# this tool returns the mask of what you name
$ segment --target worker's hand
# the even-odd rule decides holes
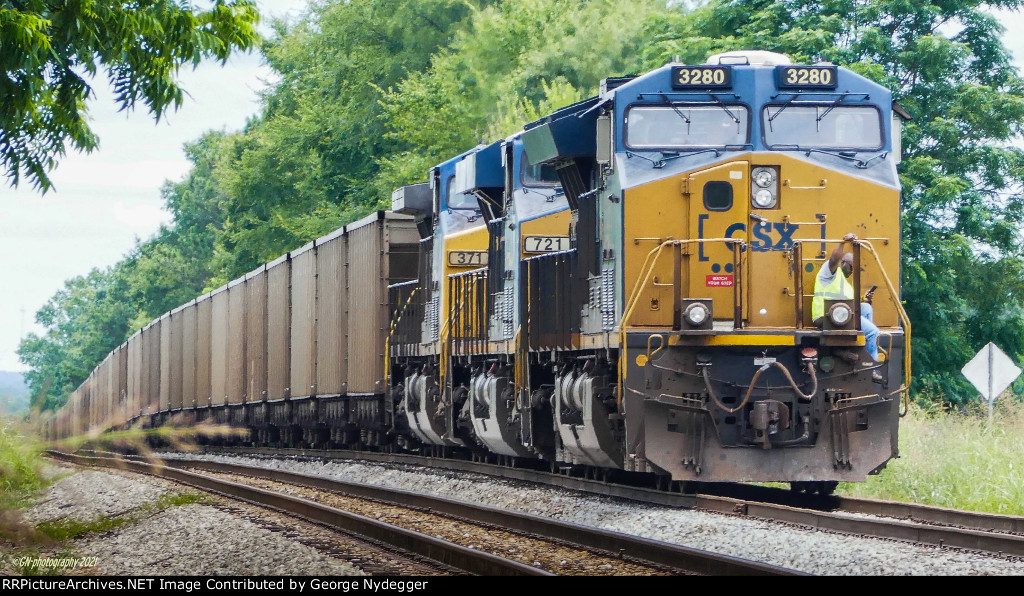
[[[847,233],[843,238],[844,242],[850,242],[854,241],[858,239],[857,235],[853,233]]]
[[[864,297],[864,301],[870,304],[872,303],[873,296],[875,291],[876,290],[872,289],[866,293]]]

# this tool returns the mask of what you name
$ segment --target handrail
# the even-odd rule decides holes
[[[391,340],[400,321],[419,288],[418,284],[412,291],[396,317],[392,319],[388,335],[385,341],[385,348],[384,352],[385,356],[384,369],[385,388],[390,386],[390,359],[391,361],[390,346]]]
[[[628,364],[628,347],[626,335],[631,320],[643,288],[647,286],[658,260],[666,247],[709,242],[720,242],[743,248],[746,243],[742,240],[733,238],[665,240],[655,248],[649,251],[628,299],[624,307],[624,313],[619,323],[620,348],[622,352],[619,362],[619,383],[617,399],[620,405],[624,394],[623,386],[627,378]],[[909,405],[909,389],[911,381],[911,324],[905,310],[897,299],[898,294],[871,242],[866,240],[856,240],[853,244],[865,247],[875,260],[888,290],[890,298],[904,327],[905,342],[904,347],[904,373],[905,383],[893,393],[903,393],[905,411],[899,414],[902,418],[906,413],[906,409]],[[829,243],[828,239],[796,239],[793,244],[812,243]],[[802,300],[801,291],[796,295],[797,301]],[[742,268],[738,268],[737,275],[742,275]],[[800,267],[796,275],[802,275]],[[742,283],[740,279],[736,285]]]
[[[852,242],[856,247],[865,247],[874,259],[886,285],[891,302],[896,310],[904,329],[904,384],[893,393],[902,393],[904,400],[904,410],[899,416],[905,416],[909,403],[909,390],[911,382],[911,324],[904,308],[897,298],[898,294],[880,258],[870,241],[865,239],[859,239]],[[843,242],[840,240],[815,239],[798,239],[793,241],[795,246],[801,246],[805,243],[822,244]],[[858,299],[855,303],[858,315],[860,303]],[[802,267],[803,260],[801,256],[798,268]],[[855,289],[860,290],[858,282]],[[797,295],[797,299],[801,300],[802,296]]]
[[[727,244],[746,246],[743,240],[732,238],[713,238],[711,239],[696,239],[666,240],[657,247],[649,251],[630,296],[624,307],[624,313],[619,322],[620,348],[622,353],[619,359],[619,384],[616,398],[620,408],[623,397],[623,386],[626,379],[628,367],[626,332],[628,324],[638,301],[642,288],[646,286],[661,253],[666,247],[709,242],[721,242]],[[742,274],[737,270],[738,275]]]
[[[905,383],[895,393],[902,393],[904,400],[904,410],[899,417],[905,416],[909,408],[909,390],[911,383],[911,322],[900,301],[896,299],[897,293],[878,255],[869,240],[856,240],[855,244],[865,246],[874,258],[878,266],[889,293],[890,298],[904,326],[904,373]]]

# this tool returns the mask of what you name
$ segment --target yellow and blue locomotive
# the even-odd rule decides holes
[[[606,79],[597,97],[560,110],[503,141],[475,149],[434,169],[430,184],[399,190],[395,209],[420,216],[425,258],[420,280],[392,288],[396,327],[389,344],[390,378],[410,433],[425,444],[469,447],[507,456],[538,457],[559,465],[655,472],[682,481],[785,481],[827,492],[839,480],[862,480],[897,454],[897,429],[906,342],[898,284],[900,238],[898,161],[901,118],[888,90],[848,70],[831,64],[793,65],[785,56],[763,52],[732,52],[712,57],[705,65],[669,65],[639,77]],[[824,300],[825,315],[811,319],[817,274],[847,233],[853,233],[851,295]],[[865,349],[861,298],[870,286],[879,286],[872,317],[880,332],[877,361]],[[419,190],[420,202],[404,200]]]

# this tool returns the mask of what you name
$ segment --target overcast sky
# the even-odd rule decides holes
[[[180,181],[190,168],[182,147],[209,130],[240,130],[247,118],[259,113],[258,93],[272,74],[255,54],[233,56],[224,68],[215,63],[205,63],[194,71],[183,71],[182,82],[189,95],[181,109],[156,125],[145,111],[127,114],[116,112],[110,91],[97,88],[98,98],[89,106],[94,130],[100,138],[100,148],[90,155],[69,154],[51,175],[56,188],[42,197],[25,183],[17,191],[0,184],[0,352],[0,370],[25,370],[14,352],[23,334],[43,331],[33,322],[36,311],[70,278],[88,273],[92,268],[106,268],[122,259],[138,239],[147,239],[171,218],[162,208],[160,188],[166,180]],[[1024,17],[1015,13],[1001,13],[1000,20],[1006,28],[1005,42],[1014,54],[1018,66],[1024,63]],[[306,0],[256,0],[267,24],[270,16],[293,17],[305,10]]]

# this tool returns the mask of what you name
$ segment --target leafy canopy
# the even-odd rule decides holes
[[[52,187],[48,174],[69,146],[77,150],[92,151],[99,143],[86,120],[86,100],[95,94],[87,80],[102,71],[111,84],[121,109],[132,109],[141,101],[157,120],[170,108],[182,105],[183,92],[174,78],[180,66],[190,63],[196,65],[206,56],[225,61],[233,49],[249,49],[257,39],[255,25],[260,19],[252,0],[215,1],[209,10],[197,11],[185,0],[136,0],[128,3],[99,0],[24,0],[0,3],[0,165],[11,185],[17,185],[24,176],[43,193]]]

